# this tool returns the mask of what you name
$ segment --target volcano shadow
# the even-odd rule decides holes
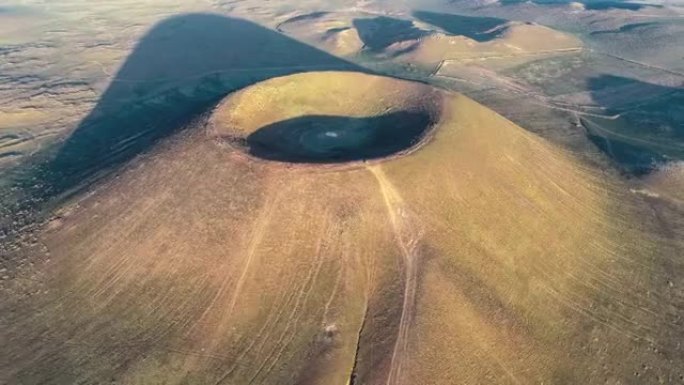
[[[249,21],[209,14],[188,14],[170,18],[154,26],[139,43],[127,59],[95,107],[65,142],[54,159],[43,170],[43,179],[48,181],[54,193],[59,193],[74,187],[107,169],[124,162],[146,150],[157,141],[184,126],[228,93],[266,79],[305,71],[349,70],[365,72],[362,68]]]
[[[641,22],[639,23],[625,24],[616,29],[601,30],[590,32],[590,35],[594,36],[603,35],[611,35],[627,33],[642,33],[649,29],[658,27],[659,23],[655,22]]]
[[[412,14],[416,19],[440,28],[451,35],[465,36],[478,42],[487,42],[495,39],[503,32],[506,27],[508,20],[490,17],[485,17],[465,16],[453,14],[438,13],[426,11],[416,11]]]
[[[401,111],[380,116],[368,117],[324,116],[314,115],[295,118],[271,124],[261,128],[250,135],[246,139],[250,154],[259,158],[275,161],[298,163],[334,163],[383,158],[407,150],[419,143],[431,126],[432,120],[428,113],[420,112]]]
[[[329,14],[329,12],[325,11],[318,11],[316,12],[308,13],[292,17],[280,23],[275,30],[282,31],[281,27],[288,24],[319,19]]]
[[[669,87],[643,82],[638,80],[610,75],[602,75],[591,78],[587,81],[587,88],[596,104],[606,109],[607,115],[620,115],[614,119],[586,116],[581,118],[581,122],[587,132],[589,139],[625,171],[634,175],[646,174],[659,164],[672,160],[684,160],[684,87]]]
[[[431,33],[419,29],[414,26],[412,21],[406,20],[402,20],[384,16],[372,18],[361,18],[353,20],[353,25],[358,32],[359,37],[367,48],[375,52],[379,52],[393,44],[400,42],[418,39]]]

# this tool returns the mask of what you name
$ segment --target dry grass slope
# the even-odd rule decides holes
[[[563,54],[569,52],[578,52],[583,45],[580,40],[570,35],[540,25],[511,22],[507,27],[498,37],[489,41],[479,42],[464,36],[457,36],[441,34],[435,34],[423,39],[417,44],[415,49],[408,53],[405,58],[413,62],[426,64],[447,61],[454,61],[466,63],[498,59],[506,59],[518,63],[530,60],[536,57]]]
[[[206,130],[189,130],[175,136],[66,209],[62,219],[41,235],[52,256],[40,267],[42,283],[26,280],[1,307],[1,383],[99,383],[112,380],[128,384],[449,384],[460,383],[531,384],[676,383],[684,372],[681,319],[684,308],[683,283],[671,275],[683,267],[675,240],[659,233],[640,196],[630,193],[616,177],[589,168],[568,154],[463,96],[441,92],[421,84],[348,72],[317,72],[270,79],[228,97],[213,114]],[[256,159],[220,139],[247,135],[270,123],[312,114],[367,117],[410,108],[431,111],[435,128],[417,150],[380,160],[327,165],[290,164]]]

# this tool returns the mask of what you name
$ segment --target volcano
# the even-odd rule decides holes
[[[596,169],[466,97],[418,83],[356,72],[316,71],[267,79],[226,96],[203,121],[168,137],[59,211],[60,215],[39,236],[51,252],[40,283],[29,283],[36,295],[16,300],[3,328],[5,346],[12,345],[12,370],[5,371],[9,383],[244,384],[357,384],[552,383],[579,384],[635,382],[633,368],[643,366],[660,376],[673,375],[683,330],[675,308],[681,300],[664,279],[677,263],[667,237],[652,230],[651,215],[617,176]]]

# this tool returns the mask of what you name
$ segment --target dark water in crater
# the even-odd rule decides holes
[[[407,149],[418,143],[429,128],[431,121],[430,115],[426,113],[402,111],[379,116],[358,118],[354,117],[311,115],[282,121],[261,128],[247,137],[250,155],[269,160],[299,163],[332,163],[382,158]]]

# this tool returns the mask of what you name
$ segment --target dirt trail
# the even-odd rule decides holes
[[[413,316],[417,286],[417,261],[420,232],[409,212],[401,196],[386,176],[380,165],[376,165],[367,167],[377,180],[379,184],[389,216],[390,222],[402,254],[404,269],[404,291],[402,308],[397,337],[391,359],[389,372],[386,384],[391,385],[401,384],[403,365],[408,349],[409,326]]]
[[[221,318],[225,321],[232,316],[234,308],[238,300],[246,279],[247,274],[251,266],[256,250],[262,239],[266,229],[271,219],[271,215],[277,201],[278,196],[277,194],[269,198],[261,210],[259,216],[254,225],[247,249],[245,260],[236,283],[233,289],[230,301],[227,307],[221,311]],[[207,306],[189,330],[186,335],[188,335],[216,308],[217,302],[228,293],[230,284],[235,277],[227,271],[224,271],[224,277],[220,286]]]

